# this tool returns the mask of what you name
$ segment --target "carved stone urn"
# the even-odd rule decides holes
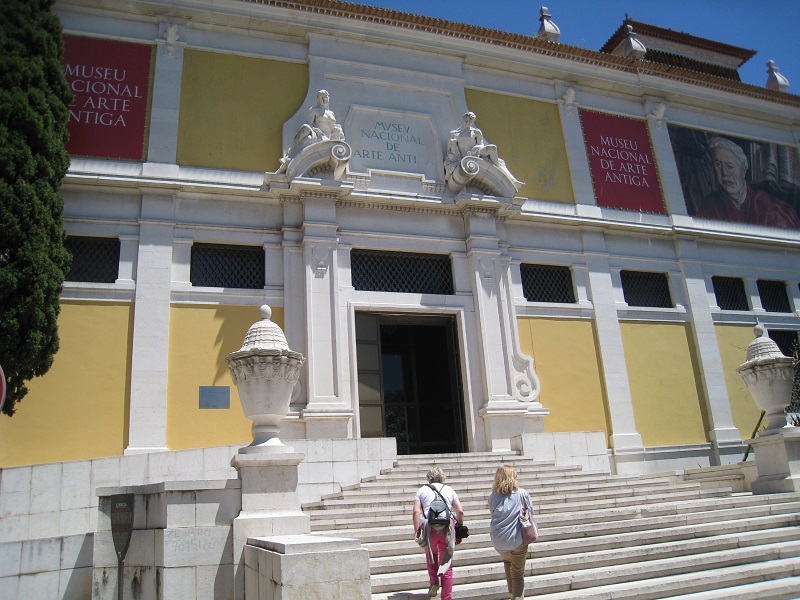
[[[285,446],[278,437],[280,421],[288,412],[291,397],[305,359],[301,353],[290,350],[284,334],[280,327],[270,320],[272,312],[270,306],[264,305],[260,308],[261,319],[252,325],[247,332],[242,347],[237,351],[231,353],[225,358],[234,383],[237,387],[245,416],[252,421],[253,443],[239,451],[244,453],[261,452],[292,452],[291,448]]]
[[[765,429],[759,434],[761,437],[777,433],[787,425],[787,417],[785,411],[791,400],[791,391],[794,375],[794,360],[782,354],[776,343],[768,337],[763,326],[757,325],[754,329],[757,337],[748,345],[746,362],[737,368],[759,408],[765,412],[766,424]]]

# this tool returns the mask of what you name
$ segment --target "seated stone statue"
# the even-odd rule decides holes
[[[323,89],[317,92],[317,100],[316,105],[310,108],[308,122],[302,125],[295,136],[291,147],[281,160],[284,171],[288,162],[304,148],[316,142],[329,141],[344,141],[345,137],[341,126],[337,124],[334,112],[329,107],[330,96],[328,91]]]
[[[463,122],[461,127],[450,132],[448,144],[448,151],[445,160],[445,175],[447,179],[463,157],[472,156],[488,159],[494,165],[500,167],[501,160],[498,156],[496,146],[486,142],[480,129],[474,126],[476,115],[472,112],[468,112],[463,115]]]
[[[476,116],[474,112],[468,112],[463,115],[463,121],[461,127],[450,132],[447,149],[447,154],[444,161],[445,173],[445,179],[450,187],[455,191],[460,188],[468,182],[467,174],[458,172],[462,160],[467,157],[473,157],[485,160],[501,171],[504,176],[516,186],[521,183],[516,180],[507,168],[505,162],[499,158],[497,148],[494,144],[489,144],[485,139],[481,130],[475,126]]]

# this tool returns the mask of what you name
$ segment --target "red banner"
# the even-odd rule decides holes
[[[147,113],[149,99],[153,48],[149,45],[64,35],[63,66],[67,82],[74,96],[70,109],[68,128],[70,135],[66,148],[71,155],[121,159],[143,160]]]
[[[606,207],[666,214],[647,126],[644,121],[601,113],[581,110],[580,115],[597,205]]]

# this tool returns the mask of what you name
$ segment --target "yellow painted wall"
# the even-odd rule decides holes
[[[184,56],[177,151],[177,162],[182,165],[255,171],[275,171],[280,165],[283,125],[297,110],[304,99],[308,88],[308,66],[301,64],[187,49]]]
[[[0,416],[0,467],[78,460],[121,455],[127,443],[131,345],[133,307],[128,303],[88,302],[62,302],[59,320],[60,349],[49,372],[28,383],[29,393],[18,405],[14,417]]]
[[[747,388],[740,374],[735,369],[746,361],[746,354],[748,345],[755,337],[752,325],[728,325],[717,325],[715,329],[721,357],[734,424],[739,430],[742,439],[749,439],[759,419],[760,411]]]
[[[246,419],[243,413],[236,388],[224,359],[228,354],[240,348],[248,328],[260,318],[257,307],[246,306],[194,305],[171,305],[170,319],[167,426],[167,445],[172,450],[228,445],[252,442],[252,422]],[[199,409],[199,386],[230,386],[230,409]],[[273,307],[272,321],[281,326],[283,322],[283,308]]]
[[[466,89],[465,93],[468,107],[477,117],[476,126],[480,128],[488,142],[497,145],[499,156],[503,159],[514,176],[526,184],[518,191],[519,196],[540,200],[568,203],[575,203],[559,110],[556,104],[532,100],[502,94]]]
[[[621,329],[637,430],[641,435],[645,446],[699,443],[707,442],[707,428],[701,380],[688,326],[684,324],[622,322]]]
[[[544,421],[546,432],[593,431],[603,430],[608,435],[610,429],[605,409],[605,399],[592,321],[564,319],[518,318],[521,350],[534,358],[534,367],[541,384],[541,393],[539,399],[542,405],[551,411]]]

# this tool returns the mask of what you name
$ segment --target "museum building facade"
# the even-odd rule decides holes
[[[75,97],[69,114],[71,166],[62,187],[67,244],[75,259],[61,296],[60,349],[51,372],[34,381],[13,419],[0,422],[0,467],[237,444],[252,439],[224,358],[238,348],[264,303],[306,363],[280,434],[283,439],[396,438],[399,454],[510,450],[524,433],[604,431],[613,470],[622,472],[711,465],[740,461],[760,414],[736,370],[758,323],[789,353],[800,326],[800,102],[772,64],[765,88],[742,83],[735,71],[753,52],[627,19],[599,52],[559,43],[556,15],[531,15],[531,37],[332,0],[246,1],[57,0],[54,8],[64,27],[64,72]]]

